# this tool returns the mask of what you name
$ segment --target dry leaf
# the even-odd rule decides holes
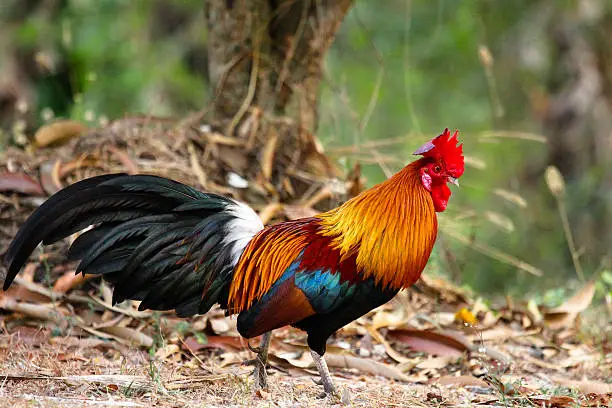
[[[393,359],[399,363],[410,363],[412,360],[404,356],[395,350],[374,327],[367,327],[368,331],[372,337],[378,342],[384,346],[387,354]]]
[[[579,313],[588,308],[592,301],[595,291],[595,285],[594,281],[590,281],[580,290],[563,304],[557,307],[543,311],[544,320],[547,326],[553,330],[557,330],[572,327]]]
[[[227,333],[230,329],[230,326],[228,322],[228,318],[224,317],[220,317],[222,318],[213,318],[209,319],[209,322],[211,326],[213,331],[217,334]]]
[[[45,194],[41,186],[38,182],[28,175],[23,173],[2,173],[0,176],[0,192],[15,192],[28,195],[39,196],[44,196]]]
[[[577,390],[582,393],[587,394],[605,394],[612,393],[612,384],[598,381],[582,380],[575,380],[559,377],[553,377],[552,381],[561,386]]]
[[[183,343],[184,345],[189,351],[194,352],[201,350],[201,349],[218,348],[229,351],[234,351],[246,349],[246,345],[241,338],[232,336],[206,336],[206,343],[199,343],[197,339],[193,336],[185,339]]]
[[[65,272],[55,283],[52,290],[58,293],[66,293],[71,290],[92,278],[96,275],[84,275],[80,273],[76,274],[72,269],[71,271]]]
[[[482,380],[476,377],[465,375],[459,376],[446,376],[438,378],[435,382],[445,386],[458,386],[462,387],[469,386],[488,388],[489,384]]]
[[[174,344],[169,344],[159,349],[155,352],[155,357],[160,360],[165,360],[170,356],[180,352],[180,348],[178,345]]]
[[[579,313],[585,310],[591,304],[595,291],[595,283],[592,281],[590,281],[580,290],[573,296],[564,303],[558,307],[548,310],[548,313]]]
[[[78,136],[87,131],[87,127],[80,122],[72,120],[58,120],[58,121],[45,125],[38,129],[34,136],[34,145],[38,147],[44,147],[63,143],[74,137]]]
[[[325,355],[325,359],[329,367],[343,368],[350,369],[355,369],[362,373],[367,373],[375,375],[379,375],[388,378],[409,382],[413,382],[410,377],[404,374],[395,367],[367,359],[365,359],[348,355],[330,354],[329,353]]]
[[[271,394],[261,389],[258,389],[255,394],[258,397],[265,400],[269,400],[271,396]]]
[[[99,331],[109,334],[115,337],[120,339],[125,340],[130,343],[148,348],[153,345],[153,339],[149,336],[142,332],[128,327],[114,326],[107,327],[103,327],[99,328]]]
[[[456,358],[449,356],[441,356],[437,357],[431,357],[417,364],[415,368],[424,369],[431,369],[438,370],[446,367],[453,362],[456,361]]]
[[[414,350],[428,353],[433,355],[459,357],[469,350],[473,347],[470,341],[460,334],[448,331],[444,332],[429,331],[412,329],[400,329],[398,330],[390,330],[388,334],[391,337],[402,342]]]

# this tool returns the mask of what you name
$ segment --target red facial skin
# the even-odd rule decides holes
[[[444,168],[443,163],[437,162],[433,162],[427,164],[420,169],[423,186],[430,192],[433,200],[435,210],[438,212],[442,212],[446,209],[451,192],[447,184],[449,181],[450,174],[447,173]]]
[[[431,194],[436,212],[441,212],[446,209],[451,192],[447,184],[449,182],[457,184],[457,179],[464,173],[464,159],[462,151],[462,145],[457,145],[457,131],[451,136],[449,130],[445,129],[443,133],[425,144],[417,150],[414,154],[424,156],[423,161],[423,165],[420,170],[422,184]]]

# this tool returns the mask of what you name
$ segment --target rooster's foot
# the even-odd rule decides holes
[[[253,372],[255,390],[266,389],[268,385],[267,380],[266,366],[268,361],[268,350],[271,339],[271,332],[268,332],[263,335],[260,346],[256,348],[249,346],[251,345],[247,342],[249,349],[257,354],[255,359],[246,361],[244,365],[254,365],[255,368]]]
[[[321,377],[319,380],[313,380],[314,382],[323,386],[324,393],[319,396],[323,398],[331,396],[339,397],[339,396],[334,385],[326,363],[323,357],[313,350],[311,350],[311,354],[317,368]]]

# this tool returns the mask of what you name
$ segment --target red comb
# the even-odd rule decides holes
[[[456,178],[460,177],[464,171],[464,159],[463,155],[462,144],[457,145],[458,141],[458,132],[456,129],[452,136],[448,128],[446,128],[443,133],[436,137],[419,148],[414,154],[432,158],[436,160],[442,160],[445,164],[446,169],[449,174]]]

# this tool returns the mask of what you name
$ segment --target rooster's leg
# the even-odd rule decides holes
[[[321,378],[321,384],[323,385],[325,396],[333,395],[336,391],[326,362],[323,356],[319,355],[318,353],[311,349],[311,354],[317,368],[320,374]]]
[[[255,385],[256,389],[263,389],[267,388],[267,375],[265,367],[268,361],[268,351],[271,340],[271,331],[264,333],[259,347],[253,351],[258,352],[254,362],[255,368],[253,373],[254,377]]]

